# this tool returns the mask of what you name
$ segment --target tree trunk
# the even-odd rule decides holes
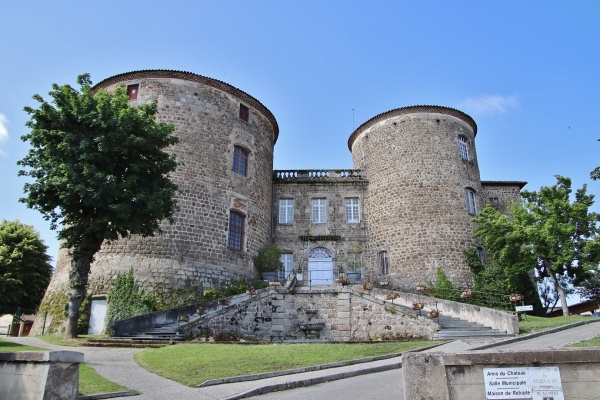
[[[78,334],[78,323],[80,312],[80,308],[85,296],[91,264],[95,254],[100,248],[102,240],[96,243],[84,240],[82,244],[77,248],[71,261],[71,267],[69,271],[69,284],[70,288],[67,309],[67,316],[65,333],[64,338],[76,338]]]
[[[549,268],[548,269],[548,276],[555,288],[560,298],[563,312],[563,316],[570,316],[570,314],[567,303],[565,293],[563,289],[560,285],[557,278],[556,277],[556,273]]]

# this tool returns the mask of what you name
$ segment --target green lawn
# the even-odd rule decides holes
[[[590,317],[578,316],[565,316],[550,318],[539,317],[531,316],[527,316],[528,321],[527,322],[524,320],[519,322],[519,326],[520,334],[527,334],[535,332],[553,328],[558,327],[569,324],[584,321],[590,321]]]
[[[84,342],[88,339],[96,338],[98,339],[107,338],[107,335],[80,335],[76,338],[72,339],[66,339],[62,336],[58,335],[46,335],[44,336],[34,336],[37,338],[43,340],[48,343],[56,345],[72,347],[77,347],[82,346]]]
[[[1,338],[0,339],[0,352],[6,352],[29,351],[43,351],[48,350],[42,348],[30,346],[26,346],[19,344],[14,343],[5,341]]]
[[[600,336],[598,336],[589,340],[588,340],[573,344],[567,347],[600,347]]]
[[[185,385],[194,387],[207,380],[243,375],[292,369],[387,354],[403,352],[440,343],[433,341],[413,341],[407,342],[366,343],[350,344],[282,344],[260,345],[210,344],[182,344],[155,349],[149,349],[136,354],[134,358],[141,366],[152,372]]]

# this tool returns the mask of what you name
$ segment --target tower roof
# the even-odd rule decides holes
[[[155,70],[140,70],[119,74],[105,79],[95,85],[92,90],[102,89],[127,80],[131,80],[147,78],[168,78],[185,80],[195,82],[218,89],[238,98],[247,104],[260,111],[270,122],[273,128],[274,136],[273,144],[277,141],[279,130],[278,124],[274,116],[269,109],[264,106],[261,102],[247,93],[237,88],[222,81],[210,78],[190,72],[171,70],[165,70],[157,69]]]
[[[433,113],[449,115],[460,119],[467,123],[473,130],[475,137],[477,133],[477,126],[474,120],[468,115],[459,110],[447,107],[431,105],[416,105],[414,106],[410,106],[398,108],[379,114],[360,125],[350,136],[348,140],[348,146],[351,152],[353,142],[362,132],[378,122],[397,116],[420,113]]]

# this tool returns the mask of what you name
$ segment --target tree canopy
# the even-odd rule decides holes
[[[588,194],[585,185],[574,193],[574,201],[571,201],[571,179],[556,175],[557,183],[549,187],[542,187],[538,192],[522,191],[522,205],[513,205],[510,210],[511,216],[501,214],[489,205],[473,220],[478,224],[475,235],[481,238],[488,253],[515,275],[535,268],[538,278],[550,280],[561,301],[564,315],[569,315],[566,299],[565,289],[568,284],[579,285],[588,275],[588,271],[600,261],[600,243],[598,232],[599,214],[588,211],[594,201],[594,196]]]
[[[160,222],[166,219],[172,222],[172,214],[177,208],[173,198],[177,186],[170,180],[169,174],[175,170],[177,163],[174,155],[164,150],[178,141],[172,134],[175,126],[162,122],[156,122],[157,100],[132,107],[123,84],[111,92],[102,90],[92,91],[90,75],[85,74],[78,77],[79,91],[68,85],[53,85],[49,94],[52,99],[50,103],[37,94],[33,98],[40,103],[38,108],[24,107],[30,118],[26,125],[32,130],[21,138],[32,146],[28,153],[18,164],[29,169],[19,171],[19,175],[31,177],[33,181],[25,184],[24,190],[27,196],[21,200],[30,208],[39,210],[55,230],[61,225],[58,235],[63,247],[70,248],[72,259],[66,336],[75,337],[79,306],[84,296],[91,262],[104,241],[132,235],[150,236],[160,231]]]
[[[52,273],[51,257],[47,253],[47,247],[32,226],[23,224],[18,221],[4,221],[0,225],[0,306],[19,307],[30,309],[36,309],[44,295]]]

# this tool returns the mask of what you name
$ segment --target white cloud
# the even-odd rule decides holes
[[[8,140],[9,135],[8,134],[7,123],[8,125],[9,121],[4,114],[0,113],[0,144],[5,141]],[[4,153],[0,147],[0,156],[5,154]]]
[[[515,95],[508,96],[494,95],[481,95],[481,96],[467,99],[460,104],[460,109],[478,115],[494,115],[503,114],[509,111],[509,110],[518,108],[519,102]]]

